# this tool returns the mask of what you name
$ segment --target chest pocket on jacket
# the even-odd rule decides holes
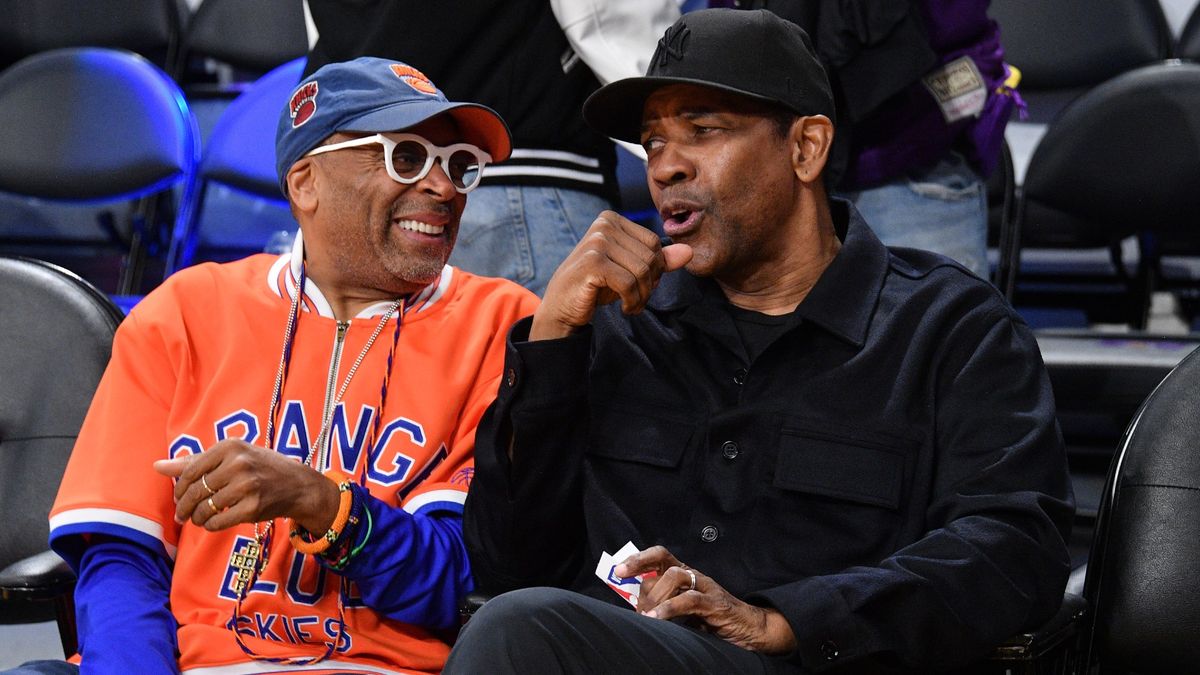
[[[905,481],[906,452],[902,446],[898,448],[872,442],[824,437],[785,428],[782,433],[780,450],[776,465],[773,484],[780,488],[893,510],[899,507]]]
[[[597,407],[592,418],[585,467],[589,498],[622,505],[631,519],[636,522],[646,519],[650,522],[660,521],[662,509],[678,509],[679,500],[683,498],[686,479],[680,470],[681,460],[695,427],[685,413],[647,406],[623,405],[619,407]]]
[[[677,468],[692,431],[692,426],[688,417],[681,413],[666,409],[647,407],[598,407],[593,416],[588,453],[596,456],[666,468]]]
[[[779,542],[762,548],[772,558],[771,565],[801,566],[795,570],[804,574],[827,573],[855,565],[873,564],[894,551],[904,518],[913,456],[918,445],[914,440],[875,434],[846,437],[784,425],[766,499],[760,501],[754,517],[754,542]]]

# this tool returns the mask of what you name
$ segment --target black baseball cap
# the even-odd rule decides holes
[[[656,90],[669,84],[694,84],[731,92],[753,99],[779,104],[801,116],[821,114],[834,120],[834,103],[828,78],[816,55],[808,34],[797,25],[766,10],[741,10],[718,8],[685,13],[671,26],[660,40],[644,76],[619,80],[599,89],[588,98],[583,107],[584,119],[596,130],[610,137],[634,143],[639,143],[644,102]]]

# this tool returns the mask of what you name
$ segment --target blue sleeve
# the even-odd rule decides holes
[[[461,513],[444,510],[428,513],[412,514],[367,495],[366,502],[370,525],[362,527],[357,537],[366,543],[340,573],[356,583],[367,606],[392,619],[416,625],[439,629],[457,627],[459,607],[464,596],[473,590],[473,582],[463,540]]]
[[[179,673],[176,655],[176,621],[168,606],[171,572],[164,558],[135,543],[108,537],[85,548],[79,566],[79,576],[75,592],[76,611],[83,673]]]

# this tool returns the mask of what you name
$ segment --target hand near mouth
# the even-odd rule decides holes
[[[692,248],[681,243],[662,247],[657,234],[611,211],[604,211],[598,216],[580,242],[554,273],[542,303],[534,315],[529,340],[562,338],[587,325],[599,306],[620,300],[624,314],[637,314],[643,309],[663,273],[682,268],[692,257]]]

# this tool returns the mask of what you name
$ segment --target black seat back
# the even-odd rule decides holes
[[[185,41],[185,54],[190,58],[203,57],[212,58],[258,77],[284,63],[305,55],[309,49],[302,0],[203,0],[188,24]]]
[[[107,297],[79,277],[59,267],[28,259],[0,257],[0,570],[19,559],[47,550],[48,516],[64,469],[91,399],[109,359],[113,335],[123,315]]]
[[[1093,0],[994,0],[989,7],[989,15],[999,23],[1007,61],[1021,70],[1020,92],[1028,99],[1032,121],[1047,123],[1071,100],[1092,86],[1128,70],[1169,57],[1172,51],[1172,36],[1159,0],[1121,0],[1117,2],[1097,2]]]
[[[0,0],[0,68],[28,56],[53,49],[86,46],[128,49],[145,57],[164,70],[173,73],[180,42],[183,14],[186,9],[179,0],[61,0]]]
[[[1158,385],[1131,423],[1111,468],[1101,506],[1097,531],[1091,554],[1085,589],[1093,617],[1089,653],[1093,663],[1099,662],[1106,672],[1194,673],[1200,661],[1200,575],[1196,575],[1200,544],[1200,352],[1191,353]]]
[[[1097,285],[1122,285],[1128,317],[1136,325],[1144,317],[1153,283],[1145,275],[1155,271],[1157,250],[1146,246],[1148,242],[1161,242],[1192,234],[1200,204],[1196,178],[1200,173],[1200,64],[1168,62],[1140,68],[1118,76],[1094,88],[1068,106],[1049,127],[1034,152],[1025,175],[1018,212],[1020,247],[1078,248],[1115,247],[1124,238],[1139,234],[1143,244],[1136,282],[1130,282],[1115,264],[1108,279],[1100,278]],[[1102,301],[1113,303],[1112,295]]]

